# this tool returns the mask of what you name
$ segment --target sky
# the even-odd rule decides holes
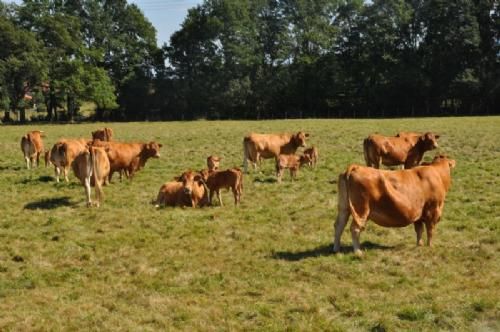
[[[202,0],[129,0],[129,3],[135,3],[143,12],[145,16],[153,25],[157,31],[157,40],[158,46],[161,46],[169,41],[171,34],[180,29],[181,24],[186,16],[189,8],[195,7],[197,5],[202,3]]]
[[[165,43],[169,42],[171,34],[180,29],[181,24],[186,16],[189,8],[195,7],[197,5],[202,3],[202,0],[128,0],[129,3],[135,3],[143,12],[145,16],[153,25],[156,29],[157,33],[157,43],[160,47]],[[23,0],[13,0],[14,3],[20,4]]]

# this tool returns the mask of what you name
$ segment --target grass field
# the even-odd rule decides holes
[[[20,137],[29,130],[40,129],[46,132],[45,146],[51,146],[60,137],[90,137],[90,132],[105,124],[17,126],[0,126],[0,190],[3,199],[0,205],[0,330],[116,330],[139,331],[172,330],[348,331],[453,330],[500,331],[500,117],[374,120],[289,120],[285,121],[130,123],[106,124],[114,129],[116,139],[128,141],[155,140],[163,144],[162,158],[150,161],[132,182],[115,179],[113,184],[104,188],[105,200],[100,208],[86,209],[83,189],[71,174],[71,183],[55,183],[51,167],[26,171],[19,145]],[[362,139],[373,132],[392,135],[401,130],[434,131],[441,134],[439,151],[456,158],[452,187],[447,197],[443,216],[435,234],[433,247],[416,247],[414,228],[388,229],[370,223],[361,237],[364,255],[360,258],[352,254],[349,230],[343,234],[343,254],[331,254],[333,223],[336,213],[336,184],[329,183],[351,163],[363,163]],[[150,204],[161,184],[188,169],[202,169],[209,154],[222,155],[222,167],[240,166],[242,161],[242,137],[249,132],[275,132],[304,130],[312,134],[308,142],[319,147],[320,159],[317,170],[301,170],[298,180],[292,183],[287,172],[282,184],[275,183],[273,162],[265,160],[262,171],[245,175],[242,205],[236,209],[232,204],[232,193],[222,193],[226,206],[200,209],[165,208],[157,210]],[[425,160],[432,159],[433,152],[427,154]]]

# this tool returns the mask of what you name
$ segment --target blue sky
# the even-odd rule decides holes
[[[160,46],[169,41],[171,34],[180,29],[180,26],[187,14],[189,8],[195,7],[197,4],[201,4],[203,0],[128,0],[129,3],[134,3],[142,10],[144,14],[156,29],[158,46]],[[13,0],[13,2],[20,4],[23,0]]]

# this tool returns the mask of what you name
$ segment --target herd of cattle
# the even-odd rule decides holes
[[[424,153],[438,147],[437,140],[439,136],[432,133],[402,132],[392,137],[373,134],[364,140],[363,147],[366,166],[352,164],[338,177],[338,213],[335,223],[333,252],[340,251],[340,237],[351,215],[351,228],[353,247],[356,254],[361,254],[359,236],[369,219],[384,227],[402,227],[413,224],[417,235],[417,245],[423,245],[422,235],[425,224],[427,235],[427,244],[431,246],[433,231],[440,219],[444,205],[444,201],[451,184],[451,170],[455,165],[455,161],[442,155],[437,155],[432,162],[421,163]],[[92,206],[91,195],[91,186],[95,186],[97,207],[102,200],[102,186],[110,183],[113,173],[119,172],[121,180],[123,174],[130,179],[144,166],[149,158],[159,158],[162,145],[155,142],[141,143],[126,143],[113,141],[113,129],[105,128],[92,133],[92,139],[59,139],[50,150],[44,151],[41,131],[31,131],[21,138],[21,146],[28,169],[39,162],[40,155],[44,153],[46,166],[50,163],[54,165],[57,183],[62,172],[67,182],[70,166],[84,187],[88,206]],[[220,171],[219,167],[221,158],[210,155],[207,159],[207,169],[199,171],[186,171],[173,180],[162,185],[154,205],[203,207],[210,205],[215,193],[222,207],[221,189],[232,189],[235,205],[240,203],[243,187],[243,170],[236,167]],[[305,147],[308,134],[301,131],[294,134],[249,134],[243,138],[243,162],[244,172],[248,173],[248,160],[255,170],[263,159],[274,159],[277,179],[281,182],[284,170],[289,168],[292,180],[303,165],[315,167],[318,160],[318,149],[314,146],[304,150],[302,155],[295,154],[300,147]],[[403,169],[391,170],[379,170],[381,163],[387,166],[403,165]]]

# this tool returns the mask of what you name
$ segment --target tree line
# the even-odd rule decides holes
[[[22,121],[27,105],[36,103],[46,121],[74,120],[83,101],[91,101],[96,105],[95,120],[254,119],[321,117],[390,117],[500,114],[500,2],[493,0],[234,0],[208,0],[190,9],[180,29],[171,36],[169,43],[158,48],[155,29],[136,5],[123,0],[24,0],[20,5],[0,3],[0,108],[5,111],[4,121],[8,121],[12,112],[19,112]]]

